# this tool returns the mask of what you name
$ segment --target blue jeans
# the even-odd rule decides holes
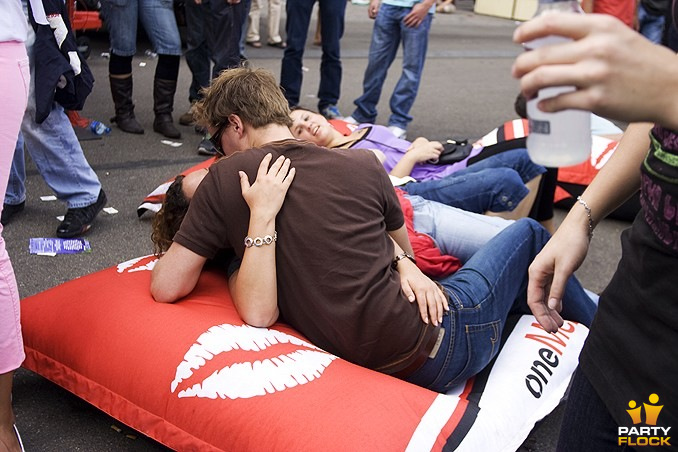
[[[455,256],[463,263],[467,262],[474,254],[492,238],[514,221],[501,218],[478,214],[425,199],[419,196],[408,195],[407,197],[413,208],[413,220],[414,228],[417,232],[429,235],[443,254]]]
[[[352,116],[360,123],[375,123],[377,116],[377,106],[388,70],[395,58],[401,39],[403,44],[403,68],[401,76],[395,87],[390,100],[391,115],[388,122],[388,126],[395,126],[406,129],[412,118],[409,113],[417,94],[426,56],[429,32],[433,15],[429,13],[417,28],[407,27],[402,20],[412,9],[382,3],[375,21],[369,52],[368,62],[363,81],[363,94],[353,102],[357,107]]]
[[[657,44],[661,44],[664,30],[665,20],[665,16],[662,14],[658,15],[654,15],[649,12],[643,7],[642,2],[638,2],[637,16],[638,22],[638,31],[650,41]]]
[[[531,161],[525,149],[516,149],[494,155],[469,166],[441,179],[416,182],[412,182],[400,187],[411,195],[417,195],[429,200],[476,213],[512,211],[527,194],[529,190],[524,184],[539,175],[544,173],[545,169]]]
[[[53,103],[52,110],[43,123],[37,124],[34,120],[36,111],[34,81],[34,55],[33,51],[34,33],[30,27],[26,47],[30,62],[31,78],[27,108],[24,114],[18,139],[15,148],[15,152],[4,202],[8,204],[18,204],[25,201],[24,139],[27,148],[40,174],[59,199],[66,202],[69,208],[79,208],[93,204],[97,200],[101,186],[99,179],[87,161],[76,135],[64,110],[59,104]]]
[[[137,25],[140,20],[153,46],[155,52],[164,55],[181,55],[181,41],[174,13],[172,0],[102,0],[101,3],[103,16],[109,32],[110,48],[113,53],[120,56],[132,56],[136,53]]]
[[[342,76],[342,67],[340,57],[340,40],[343,35],[346,0],[318,0],[320,8],[320,14],[322,49],[322,56],[320,68],[320,82],[318,92],[318,109],[321,110],[330,105],[336,105],[339,100]],[[280,85],[290,106],[299,105],[303,77],[302,62],[312,11],[316,0],[290,0],[286,2],[286,22],[287,44],[281,66]]]
[[[443,393],[481,371],[498,352],[503,328],[508,315],[512,313],[530,313],[526,303],[527,271],[529,265],[550,237],[547,231],[532,219],[520,219],[505,229],[492,239],[469,260],[459,271],[439,281],[448,295],[450,312],[443,317],[444,338],[437,355],[432,359],[428,359],[422,367],[406,379],[410,382]],[[563,299],[562,317],[590,326],[596,307],[575,278],[571,277],[567,283]]]
[[[57,106],[43,123],[39,125],[29,119],[32,124],[27,124],[25,118],[17,141],[4,202],[13,205],[26,201],[25,177],[25,167],[24,142],[40,174],[59,199],[67,203],[68,208],[78,208],[88,206],[96,202],[101,186],[98,178],[87,161],[67,117],[60,106]]]
[[[187,48],[185,54],[186,61],[192,74],[192,80],[189,89],[189,101],[193,102],[203,98],[200,94],[201,89],[209,86],[211,78],[211,55],[208,43],[207,34],[210,17],[210,0],[203,0],[201,4],[197,4],[192,0],[185,2],[185,11],[187,27],[186,34],[186,42]]]

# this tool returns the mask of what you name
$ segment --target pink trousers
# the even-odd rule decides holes
[[[26,108],[30,77],[29,64],[24,43],[18,42],[1,42],[0,47],[0,201],[4,201],[13,155],[23,115]],[[0,375],[18,368],[25,358],[21,333],[19,296],[14,272],[2,236],[2,225],[0,225]],[[3,208],[0,203],[0,213]]]

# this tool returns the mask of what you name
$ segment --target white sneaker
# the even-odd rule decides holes
[[[355,118],[351,116],[348,116],[343,118],[343,121],[347,123],[348,124],[354,125],[358,125],[359,123]]]
[[[401,128],[397,126],[388,126],[388,128],[393,134],[396,138],[402,139],[406,139],[406,130]]]

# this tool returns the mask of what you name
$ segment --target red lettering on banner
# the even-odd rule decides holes
[[[530,334],[526,334],[525,338],[539,342],[547,346],[560,355],[562,355],[562,350],[555,346],[558,345],[564,347],[568,346],[565,340],[569,340],[569,336],[563,333],[572,333],[575,329],[575,325],[570,322],[566,322],[556,333],[548,335]],[[543,327],[535,322],[530,325],[543,331]]]

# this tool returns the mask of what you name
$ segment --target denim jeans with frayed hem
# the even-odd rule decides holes
[[[377,118],[377,106],[388,70],[394,60],[401,40],[403,45],[403,61],[402,74],[395,87],[390,99],[391,115],[388,122],[388,126],[395,126],[405,129],[413,119],[409,112],[415,100],[419,87],[427,51],[428,37],[433,15],[428,14],[417,28],[407,27],[402,20],[411,12],[411,8],[382,4],[376,17],[369,52],[368,62],[363,81],[363,94],[353,102],[357,107],[352,116],[360,123],[375,123]]]
[[[435,357],[426,361],[422,367],[406,379],[410,382],[443,393],[481,371],[498,352],[502,333],[508,315],[514,313],[530,313],[526,300],[526,290],[528,279],[528,267],[550,237],[547,231],[532,219],[520,219],[502,231],[477,252],[459,271],[439,281],[448,295],[450,312],[443,317],[442,327],[446,330],[440,349]],[[563,298],[563,318],[579,322],[587,326],[591,324],[597,306],[586,294],[573,275],[567,282]]]

